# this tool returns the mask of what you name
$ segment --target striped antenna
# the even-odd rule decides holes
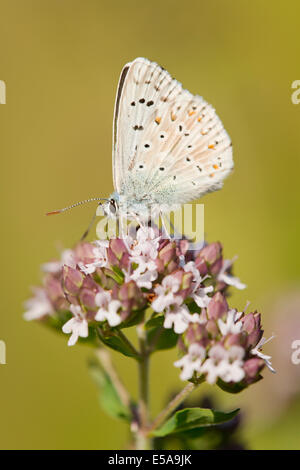
[[[47,217],[49,215],[51,215],[59,214],[66,211],[83,204],[95,201],[107,201],[109,200],[104,198],[100,198],[96,197],[98,198],[92,198],[78,202],[64,208],[46,213]]]

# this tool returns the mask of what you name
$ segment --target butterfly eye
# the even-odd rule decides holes
[[[111,213],[114,214],[115,214],[117,209],[116,205],[116,201],[113,199],[111,199],[110,202],[109,208]]]

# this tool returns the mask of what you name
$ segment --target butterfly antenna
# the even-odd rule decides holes
[[[107,201],[109,200],[104,198],[100,198],[96,197],[98,198],[92,198],[75,203],[62,209],[49,212],[46,213],[47,217],[49,215],[54,215],[59,214],[66,211],[83,204],[95,201]]]

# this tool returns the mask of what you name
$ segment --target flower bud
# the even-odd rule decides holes
[[[200,251],[199,256],[205,260],[209,265],[213,265],[217,260],[222,259],[222,246],[219,242],[215,242],[207,245]]]
[[[261,370],[262,370],[265,364],[265,363],[262,359],[258,358],[252,358],[245,361],[244,366],[244,370],[246,375],[246,379],[247,383],[252,383],[258,380],[259,380],[259,374]]]
[[[118,290],[117,286],[113,289],[113,293],[112,297],[117,300],[119,300],[122,304],[122,309],[121,316],[123,320],[127,319],[130,313],[137,310],[141,309],[145,304],[145,299],[142,292],[133,280],[132,280],[122,285]]]
[[[107,251],[108,260],[109,264],[114,266],[118,266],[122,269],[128,267],[129,259],[129,254],[126,247],[124,243],[120,238],[115,238],[117,239],[111,239],[109,245],[109,247]]]
[[[208,318],[214,319],[216,320],[222,317],[228,310],[228,305],[225,297],[219,292],[217,292],[212,298],[208,305],[207,310],[207,314]]]
[[[45,280],[45,289],[47,293],[47,295],[56,310],[64,310],[68,308],[68,303],[65,297],[65,295],[62,288],[61,281],[52,275],[48,275]]]
[[[85,264],[83,265],[92,263],[95,259],[94,250],[94,245],[91,245],[93,244],[86,242],[82,242],[84,243],[79,243],[75,248],[74,252],[76,261]]]
[[[196,323],[190,323],[187,329],[184,334],[184,342],[187,347],[192,344],[196,342],[202,346],[206,347],[209,341],[208,338],[208,333],[204,325],[203,325]]]
[[[80,303],[88,310],[96,310],[97,308],[95,301],[96,292],[90,289],[84,288],[80,291],[79,297],[80,301]]]
[[[206,327],[207,331],[209,334],[213,339],[217,337],[220,333],[219,334],[219,329],[215,320],[211,319],[207,321]]]
[[[171,272],[178,267],[178,259],[176,255],[176,244],[175,240],[174,242],[165,241],[161,246],[158,252],[158,256],[156,260],[157,270],[161,273],[166,269],[168,274],[169,273]]]
[[[253,347],[258,343],[261,338],[263,334],[263,330],[261,328],[261,315],[258,313],[249,313],[242,318],[243,325],[243,329],[247,334],[248,335],[247,340],[247,347]]]
[[[198,256],[195,261],[195,265],[197,269],[198,269],[202,277],[206,275],[208,272],[208,270],[207,265],[203,257]]]
[[[74,295],[76,296],[78,294],[83,282],[84,278],[84,276],[79,270],[71,268],[71,267],[64,265],[63,268],[63,285],[64,289],[67,294]]]

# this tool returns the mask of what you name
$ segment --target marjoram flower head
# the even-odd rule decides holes
[[[167,240],[151,227],[141,227],[137,230],[136,237],[125,240],[118,238],[90,243],[80,243],[72,250],[63,251],[60,259],[43,265],[43,286],[34,290],[34,297],[27,302],[26,320],[38,320],[61,328],[64,333],[71,335],[68,344],[73,345],[81,338],[93,341],[97,338],[112,347],[112,339],[131,325],[143,325],[146,331],[155,328],[157,334],[151,348],[154,352],[161,336],[176,337],[180,359],[174,363],[181,370],[180,377],[196,383],[205,380],[209,383],[215,383],[229,391],[241,389],[261,379],[261,373],[265,365],[273,371],[269,357],[261,352],[263,330],[261,326],[261,315],[257,312],[239,312],[228,305],[227,290],[231,285],[241,290],[246,286],[232,275],[232,262],[223,259],[222,246],[219,242],[207,244],[197,252],[189,251],[188,242],[182,247],[182,241]]]

